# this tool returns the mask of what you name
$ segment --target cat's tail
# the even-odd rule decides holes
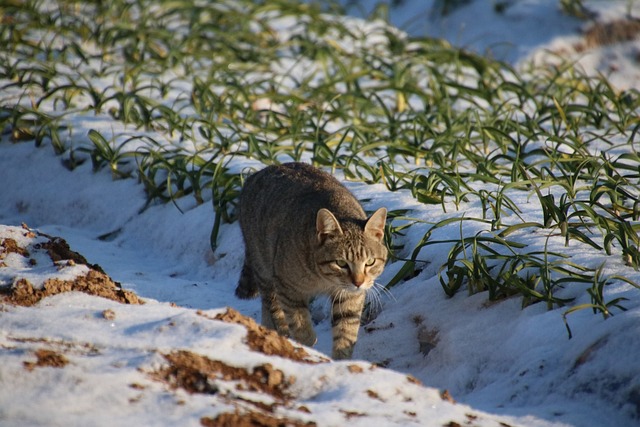
[[[239,281],[235,291],[236,296],[241,299],[250,299],[255,298],[259,296],[259,288],[254,278],[252,269],[245,263],[243,267]]]

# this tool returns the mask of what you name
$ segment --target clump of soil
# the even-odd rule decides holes
[[[561,48],[554,51],[559,57],[563,57],[567,54],[580,53],[612,45],[632,42],[640,39],[640,19],[634,18],[622,18],[606,22],[593,21],[580,32],[581,39],[573,43],[570,50]],[[640,55],[634,54],[635,61],[640,61]]]
[[[64,239],[57,237],[50,237],[50,241],[34,245],[38,249],[45,249],[54,263],[57,263],[63,261],[72,261],[72,263],[86,265],[94,270],[104,273],[103,269],[98,264],[91,264],[87,262],[86,258],[77,252],[73,251]],[[40,235],[44,236],[46,235],[42,234]]]
[[[46,280],[41,288],[36,288],[27,279],[16,277],[13,284],[10,288],[1,290],[0,299],[15,305],[32,306],[48,296],[71,291],[78,291],[127,304],[140,304],[145,303],[133,293],[122,289],[119,283],[113,281],[102,269],[99,265],[88,263],[85,257],[71,249],[64,239],[50,236],[30,230],[27,226],[23,225],[22,235],[30,238],[43,237],[48,240],[31,244],[26,247],[21,247],[15,239],[7,238],[0,240],[0,260],[4,259],[8,253],[16,253],[26,258],[30,258],[32,252],[46,251],[53,264],[61,268],[79,264],[86,265],[89,269],[88,273],[71,280],[64,280],[53,278]],[[28,264],[35,265],[35,259],[29,259]],[[5,266],[0,262],[0,268]]]
[[[41,349],[34,352],[37,359],[35,362],[24,362],[25,369],[29,371],[33,371],[37,367],[50,367],[61,368],[65,366],[69,363],[68,359],[63,355],[54,351],[46,349]]]
[[[89,270],[88,275],[78,277],[73,280],[68,280],[50,279],[46,281],[41,289],[36,289],[27,279],[18,279],[10,290],[6,301],[15,305],[26,306],[33,306],[44,298],[50,296],[65,292],[77,291],[127,304],[142,304],[144,303],[135,293],[122,289],[105,274],[95,270]]]
[[[456,402],[455,400],[448,390],[444,389],[440,394],[442,400],[450,402],[455,404]]]
[[[259,325],[251,318],[244,316],[235,310],[227,308],[226,312],[215,316],[215,320],[220,320],[225,322],[239,324],[245,326],[247,330],[247,344],[251,350],[259,352],[271,356],[278,356],[296,361],[308,363],[320,363],[311,359],[311,357],[303,348],[294,346],[289,340],[281,336],[275,331],[269,329]],[[199,314],[204,315],[201,311]]]
[[[268,394],[280,402],[286,402],[290,397],[287,392],[287,388],[294,382],[294,378],[285,378],[284,373],[268,364],[261,365],[254,367],[252,373],[244,368],[230,366],[220,361],[211,359],[189,351],[177,351],[163,355],[169,365],[153,373],[152,377],[167,383],[173,388],[181,388],[190,393],[216,394],[218,390],[216,383],[220,381],[231,382],[238,382],[241,389]]]
[[[288,406],[293,398],[288,391],[289,386],[295,382],[294,378],[287,378],[281,370],[276,369],[270,364],[259,365],[250,370],[244,368],[231,366],[225,363],[188,351],[177,351],[163,355],[169,364],[150,374],[151,378],[165,383],[174,389],[180,388],[190,393],[214,394],[227,394],[232,383],[237,391],[247,391],[260,393],[270,396],[275,403],[268,405],[263,403],[244,401],[248,403],[255,405],[256,409],[243,412],[223,413],[214,418],[205,417],[201,419],[201,425],[206,426],[232,426],[236,427],[249,426],[312,426],[316,423],[306,423],[296,420],[274,415],[276,405]],[[231,396],[232,400],[238,400],[238,396]]]
[[[584,31],[586,48],[591,48],[636,40],[640,34],[640,20],[636,19],[620,19],[604,23],[596,22]]]
[[[305,422],[288,418],[276,417],[272,415],[259,412],[253,412],[241,413],[236,412],[232,413],[223,413],[214,418],[204,417],[200,420],[201,425],[205,427],[254,427],[258,426],[267,427],[312,427],[318,425],[314,422]]]
[[[19,246],[15,239],[9,238],[5,238],[0,241],[0,260],[4,259],[8,254],[12,253],[16,253],[24,257],[29,257],[30,255],[26,249]]]

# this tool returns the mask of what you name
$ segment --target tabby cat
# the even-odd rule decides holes
[[[240,222],[245,244],[245,261],[235,295],[244,299],[262,296],[262,324],[306,345],[313,345],[316,341],[309,310],[309,303],[316,295],[323,294],[330,296],[332,310],[333,358],[338,359],[350,358],[356,341],[367,289],[371,288],[383,270],[388,254],[383,241],[386,209],[381,207],[368,219],[361,206],[352,194],[332,176],[312,166],[302,163],[288,163],[278,166],[270,166],[254,174],[247,179],[240,198]]]

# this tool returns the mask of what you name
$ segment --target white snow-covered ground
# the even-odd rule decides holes
[[[208,246],[213,217],[211,206],[185,204],[180,212],[173,204],[153,205],[140,212],[145,202],[144,190],[133,179],[113,181],[107,170],[94,174],[88,161],[70,173],[47,146],[36,149],[30,141],[16,144],[0,140],[0,224],[17,226],[23,222],[43,233],[64,238],[91,263],[99,264],[112,278],[149,301],[143,306],[125,305],[77,293],[56,295],[31,308],[0,305],[0,425],[200,425],[201,419],[237,409],[223,394],[188,394],[151,379],[150,374],[166,364],[163,355],[182,349],[249,370],[266,362],[295,380],[289,389],[296,402],[278,406],[276,414],[325,425],[415,425],[634,426],[640,417],[640,290],[616,281],[607,287],[607,298],[625,297],[625,309],[606,320],[586,309],[567,316],[574,336],[569,340],[563,320],[564,309],[548,310],[540,303],[521,310],[520,298],[489,304],[485,295],[445,297],[436,274],[446,255],[436,246],[426,248],[420,257],[433,260],[418,276],[393,288],[391,296],[382,295],[379,315],[362,329],[355,356],[358,360],[381,364],[399,373],[356,362],[306,364],[251,351],[245,343],[243,327],[209,319],[229,307],[259,320],[259,301],[240,301],[232,295],[242,263],[242,240],[237,224],[223,226],[215,255]],[[582,24],[557,12],[557,0],[515,0],[502,17],[489,13],[493,2],[476,1],[441,20],[426,17],[430,34],[479,49],[507,46],[514,63],[542,55],[550,47],[570,49]],[[348,184],[358,198],[371,200],[366,208],[410,209],[412,217],[428,220],[442,214],[440,207],[419,205],[409,194],[387,192],[384,187]],[[604,274],[623,274],[640,284],[640,274],[623,265],[619,256],[608,257],[576,244],[549,248],[569,253],[574,261],[594,268],[604,263]],[[26,368],[42,347],[66,354],[67,366]],[[619,60],[613,81],[621,86],[638,88],[638,71],[633,61]],[[13,275],[0,277],[0,286],[14,276],[57,274],[13,258],[4,261]],[[330,353],[330,328],[321,303],[316,309],[319,353]],[[518,200],[524,217],[541,221],[540,207],[535,200]],[[627,2],[588,2],[614,16],[624,14]],[[428,2],[405,1],[406,16],[421,16]],[[573,304],[589,303],[588,294],[568,286],[563,296],[579,296]],[[266,398],[220,383],[248,402]],[[423,229],[416,225],[405,238],[408,248],[422,237]],[[605,46],[600,54],[613,61],[612,50],[634,48],[626,46]],[[379,282],[386,283],[400,266],[392,263]],[[18,233],[20,229],[1,227],[0,239]],[[442,399],[440,391],[447,389],[458,405]],[[407,380],[406,373],[418,378],[425,388]],[[597,71],[600,61],[583,62]],[[63,267],[58,274],[80,274],[66,271]],[[470,203],[467,212],[480,208]],[[321,355],[310,350],[311,359]]]

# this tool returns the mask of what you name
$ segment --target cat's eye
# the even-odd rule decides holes
[[[370,258],[366,261],[365,265],[369,267],[374,265],[376,261],[375,258]]]
[[[341,268],[347,268],[348,264],[345,260],[340,259],[335,261],[336,265],[337,265]]]

